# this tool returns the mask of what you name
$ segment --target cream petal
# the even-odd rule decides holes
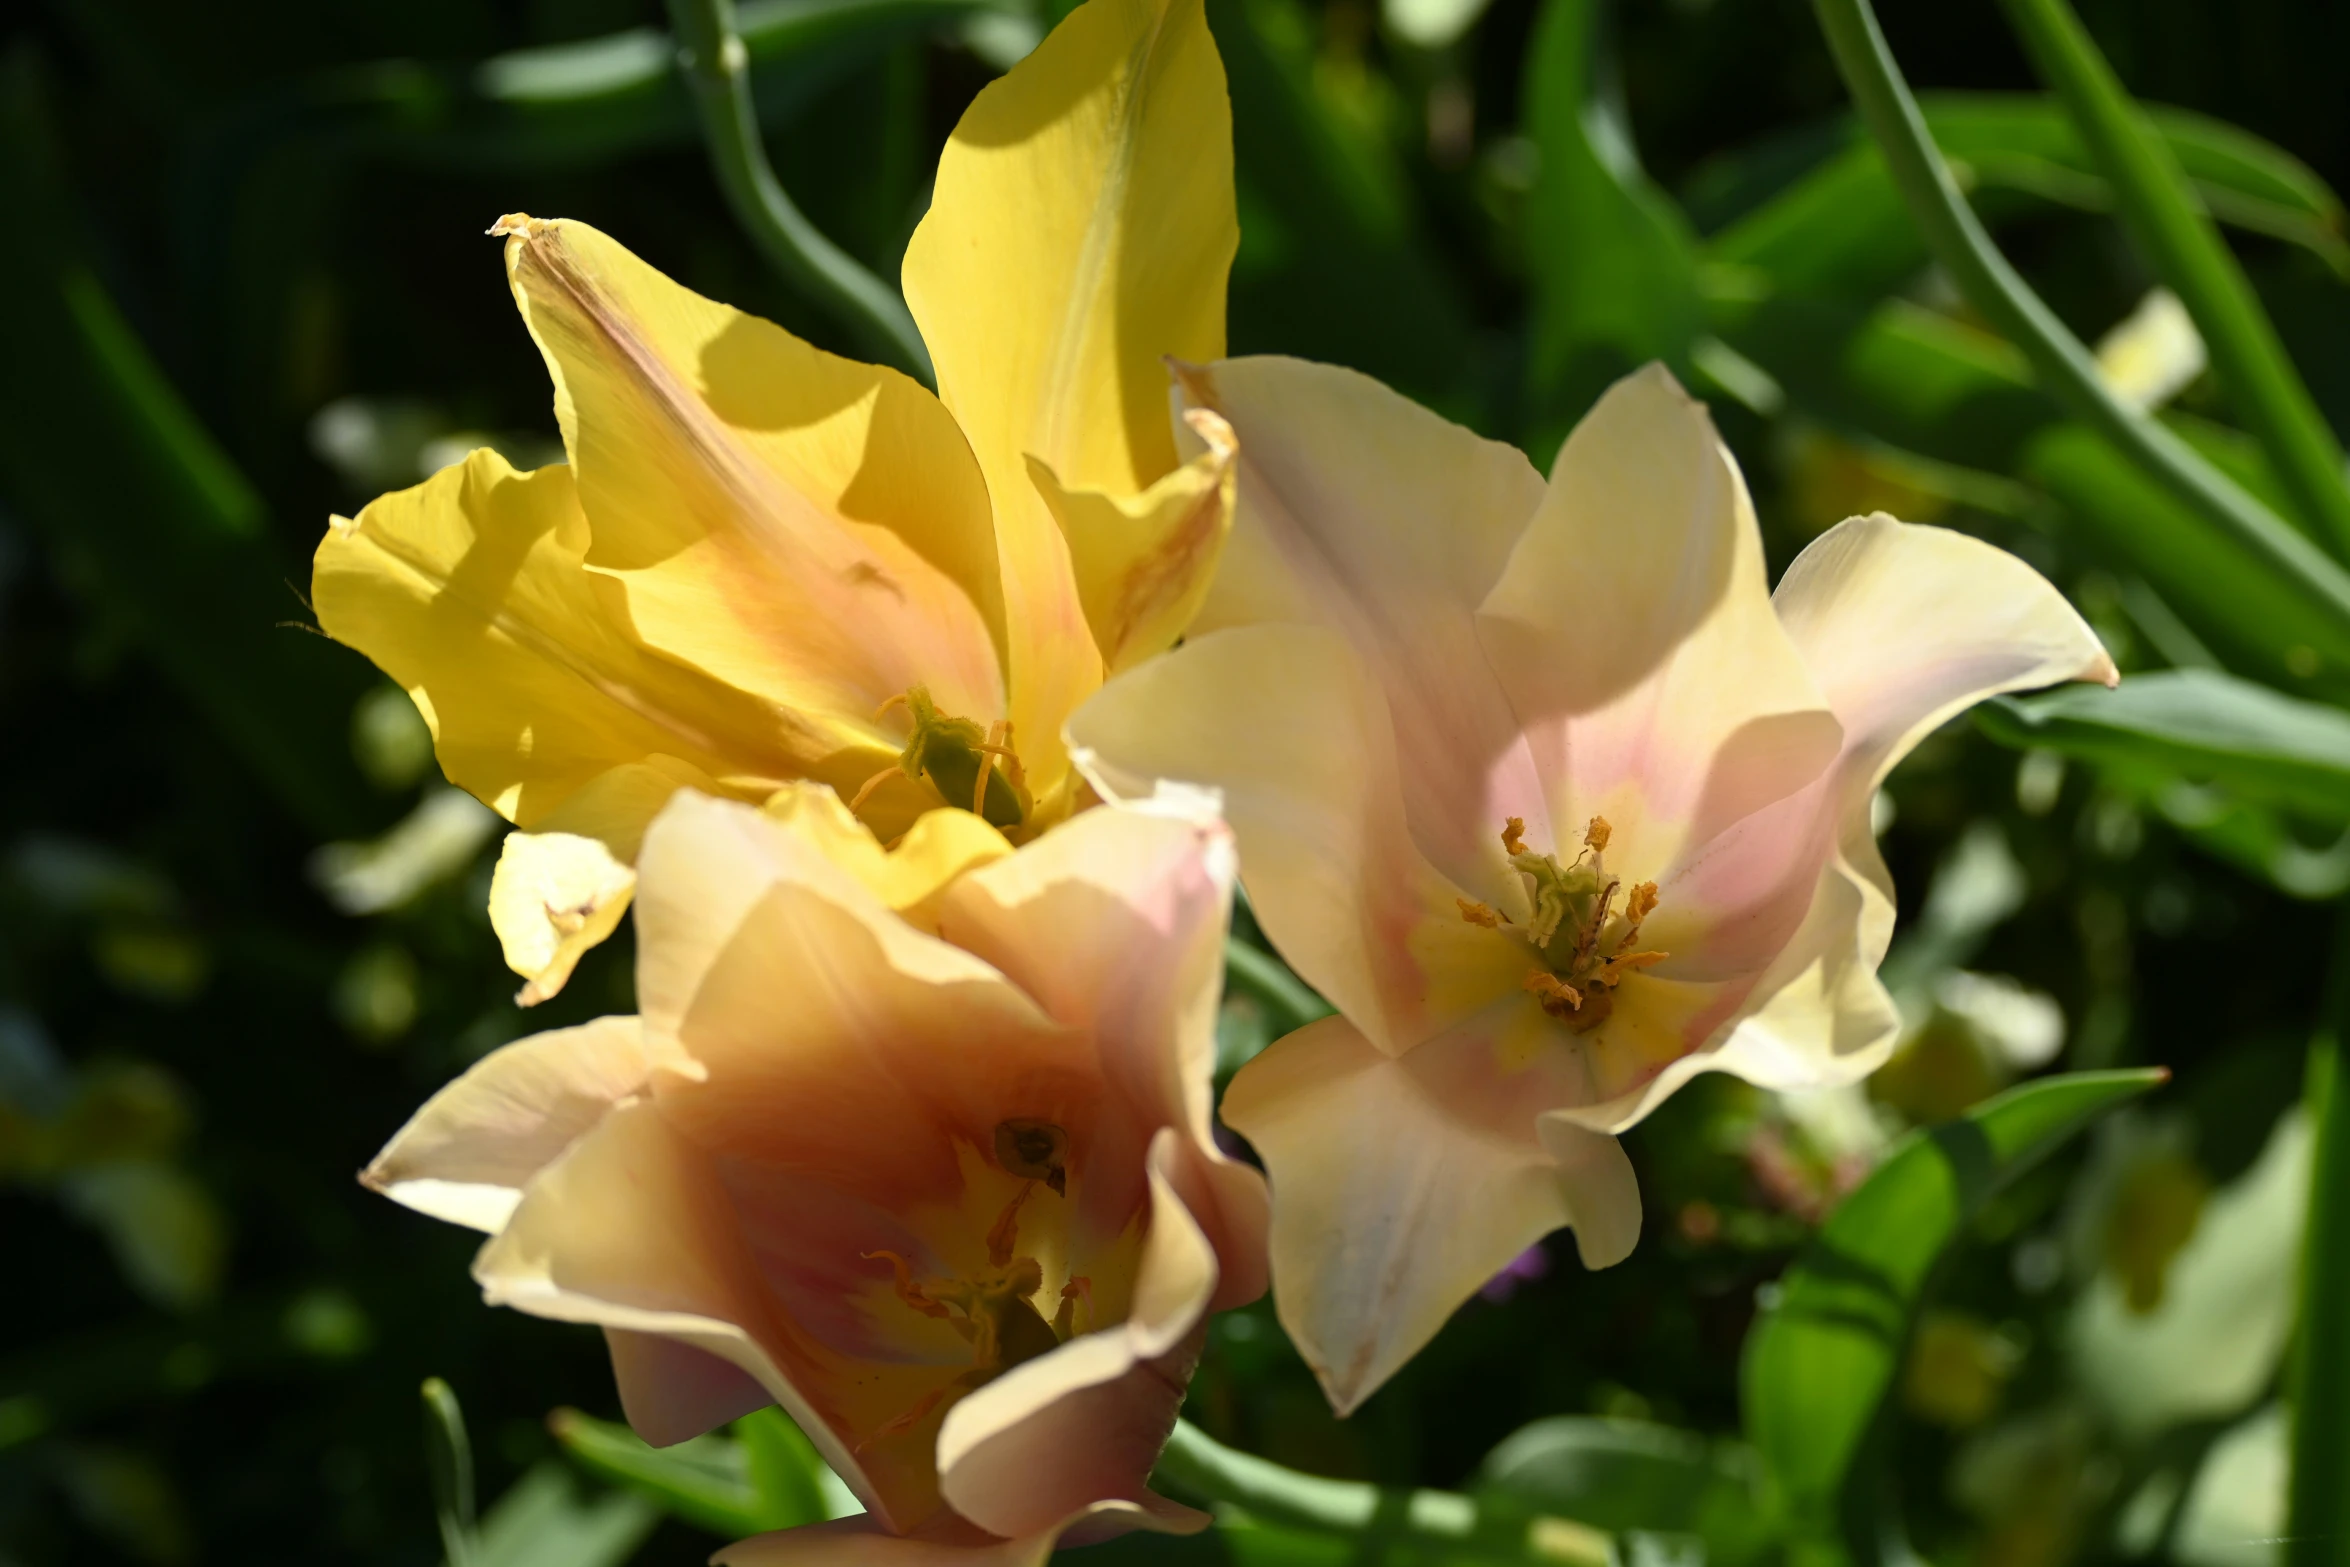
[[[1689,1079],[1703,1072],[1720,1071],[1778,1092],[1817,1089],[1859,1081],[1885,1062],[1899,1032],[1900,1014],[1875,973],[1892,932],[1894,909],[1889,893],[1852,863],[1857,846],[1849,845],[1820,872],[1801,924],[1735,1010],[1690,1051],[1664,1064],[1652,1077],[1611,1098],[1559,1109],[1554,1117],[1600,1132],[1619,1133],[1638,1123]],[[1872,843],[1864,851],[1883,873]]]
[[[760,1383],[732,1363],[672,1339],[615,1328],[604,1330],[625,1419],[641,1439],[658,1448],[697,1437],[776,1401]]]
[[[1537,848],[1571,848],[1591,815],[1608,815],[1623,851],[1610,868],[1632,878],[1655,877],[1686,841],[1699,840],[1813,781],[1836,756],[1839,729],[1771,607],[1759,532],[1742,477],[1704,409],[1658,365],[1618,381],[1580,422],[1560,452],[1547,492],[1478,615],[1481,635],[1547,783],[1554,840]]]
[[[778,820],[755,809],[682,790],[649,828],[639,857],[638,926],[638,1001],[648,1029],[656,1036],[673,1036],[712,966],[753,909],[778,885],[797,885],[850,912],[889,951],[891,962],[903,972],[941,983],[975,983],[1009,990],[984,964],[924,936],[897,917],[857,873],[862,867],[847,834]]]
[[[727,1362],[758,1382],[797,1421],[827,1461],[867,1506],[899,1527],[913,1527],[938,1505],[927,1472],[874,1475],[802,1392],[791,1373],[809,1374],[824,1354],[777,1311],[742,1234],[739,1218],[707,1155],[673,1128],[654,1101],[640,1099],[614,1109],[533,1179],[506,1226],[482,1249],[473,1268],[487,1301],[547,1318],[664,1337]]]
[[[635,872],[598,839],[566,833],[516,833],[507,836],[493,875],[489,901],[489,917],[508,967],[528,980],[515,999],[519,1006],[530,1007],[560,992],[581,957],[617,929],[635,888]]]
[[[596,1124],[611,1107],[642,1089],[652,1066],[635,1017],[608,1017],[577,1027],[535,1035],[496,1050],[430,1099],[362,1172],[361,1182],[398,1202],[449,1222],[493,1233],[504,1225],[532,1177]]]
[[[1960,711],[1992,695],[2076,680],[2117,683],[2116,667],[2082,617],[2045,578],[2014,556],[1961,533],[1901,523],[1881,513],[1845,521],[1818,538],[1789,566],[1773,599],[1778,618],[1844,727],[1846,801],[1865,802],[1893,765],[1927,734]]]
[[[1150,1493],[1146,1481],[1179,1411],[1200,1348],[1206,1311],[1217,1287],[1217,1256],[1207,1236],[1176,1194],[1167,1169],[1182,1156],[1182,1138],[1172,1127],[1160,1129],[1151,1149],[1151,1210],[1130,1317],[1116,1328],[1085,1334],[1000,1376],[955,1404],[939,1431],[938,1455],[943,1495],[958,1513],[992,1532],[1012,1536],[1038,1529],[1093,1501],[1128,1500],[1173,1517],[1191,1513]]]
[[[1514,542],[1543,498],[1541,479],[1515,448],[1482,439],[1355,372],[1283,358],[1246,358],[1180,374],[1185,400],[1224,415],[1240,446],[1235,523],[1215,584],[1194,622],[1193,633],[1271,622],[1317,625],[1342,634],[1384,695],[1392,720],[1405,818],[1421,850],[1445,874],[1489,899],[1508,876],[1497,838],[1504,817],[1540,817],[1543,795],[1509,707],[1479,644],[1473,614],[1499,578]]]
[[[1514,1032],[1542,1022],[1538,1010],[1508,1003],[1402,1057],[1385,1057],[1343,1018],[1324,1019],[1279,1041],[1241,1070],[1225,1096],[1223,1116],[1263,1156],[1276,1196],[1271,1237],[1275,1298],[1281,1320],[1340,1414],[1348,1413],[1434,1337],[1451,1313],[1515,1256],[1554,1229],[1572,1224],[1592,1266],[1618,1260],[1637,1231],[1637,1188],[1620,1147],[1537,1121],[1573,1097],[1573,1064]]]
[[[1457,906],[1462,891],[1427,862],[1406,825],[1386,699],[1344,637],[1325,628],[1267,623],[1204,634],[1112,681],[1074,717],[1069,730],[1081,764],[1106,798],[1148,799],[1161,779],[1181,779],[1216,788],[1238,844],[1253,908],[1286,960],[1384,1050],[1397,1053],[1518,986],[1525,969],[1524,948],[1509,937],[1465,923]]]
[[[1657,974],[1753,975],[1745,1003],[1692,1052],[1636,1091],[1573,1112],[1586,1125],[1614,1130],[1632,1124],[1695,1071],[1723,1070],[1774,1088],[1818,1087],[1857,1080],[1888,1053],[1898,1019],[1874,973],[1893,932],[1893,889],[1868,826],[1869,801],[1889,769],[1925,734],[1985,696],[2073,679],[2113,680],[2113,666],[2087,625],[2045,578],[2003,551],[1958,533],[1903,524],[1881,514],[1843,522],[1813,543],[1789,568],[1773,601],[1777,614],[1838,719],[1844,741],[1835,767],[1813,784],[1699,843],[1662,877],[1664,904],[1649,932],[1676,957]]]

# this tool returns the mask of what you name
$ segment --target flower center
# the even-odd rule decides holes
[[[1457,900],[1464,921],[1492,930],[1508,924],[1529,945],[1538,962],[1525,976],[1524,989],[1538,997],[1544,1011],[1578,1033],[1597,1026],[1612,1010],[1614,992],[1628,974],[1663,961],[1669,954],[1637,948],[1641,925],[1659,904],[1655,882],[1633,884],[1619,912],[1613,904],[1622,882],[1606,873],[1602,858],[1612,831],[1603,817],[1592,817],[1583,839],[1584,850],[1563,866],[1556,856],[1529,852],[1523,841],[1524,821],[1508,818],[1500,837],[1512,867],[1525,877],[1533,905],[1531,921],[1521,930],[1502,913],[1473,900]]]
[[[1043,1267],[1035,1257],[1020,1253],[1019,1214],[1040,1186],[1066,1198],[1068,1138],[1062,1127],[1041,1120],[1015,1119],[998,1124],[993,1140],[999,1165],[1022,1181],[986,1233],[987,1265],[974,1273],[953,1277],[915,1278],[906,1257],[888,1249],[860,1253],[866,1260],[886,1260],[893,1267],[897,1299],[918,1314],[947,1322],[972,1348],[972,1366],[863,1438],[858,1450],[917,1427],[942,1406],[1093,1327],[1092,1283],[1087,1276],[1071,1276],[1061,1290],[1055,1317],[1047,1320],[1032,1299],[1044,1289]]]
[[[1010,720],[998,720],[984,731],[976,720],[941,713],[925,686],[916,686],[882,704],[876,718],[902,706],[912,720],[912,732],[896,763],[873,774],[859,789],[850,806],[856,812],[889,777],[896,773],[931,787],[947,805],[965,808],[1002,830],[1020,826],[1033,808],[1023,769],[1013,746]]]

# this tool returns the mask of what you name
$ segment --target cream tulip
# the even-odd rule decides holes
[[[1183,374],[1186,399],[1228,420],[1241,451],[1236,523],[1218,578],[1185,646],[1109,684],[1070,724],[1080,762],[1106,797],[1144,798],[1164,778],[1220,789],[1255,913],[1274,945],[1340,1013],[1281,1040],[1237,1076],[1223,1114],[1261,1153],[1274,1189],[1273,1278],[1280,1316],[1342,1412],[1380,1386],[1480,1284],[1549,1230],[1571,1225],[1588,1266],[1619,1261],[1639,1234],[1638,1186],[1615,1137],[1696,1072],[1721,1069],[1778,1089],[1848,1082],[1874,1069],[1892,1043],[1896,1013],[1874,974],[1893,928],[1893,890],[1869,828],[1869,802],[1888,770],[1928,731],[1987,694],[2074,679],[2115,679],[2097,639],[2054,589],[2021,561],[1969,537],[1871,515],[1829,529],[1771,587],[1743,478],[1703,410],[1657,367],[1617,383],[1568,438],[1547,484],[1516,450],[1481,439],[1350,372],[1287,360],[1246,358]]]

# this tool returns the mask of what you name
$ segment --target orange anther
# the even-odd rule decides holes
[[[1524,819],[1512,816],[1506,819],[1501,838],[1505,853],[1514,856],[1525,852],[1525,844],[1523,839]]]
[[[1467,923],[1487,929],[1496,929],[1503,920],[1499,913],[1483,903],[1465,899],[1455,899],[1462,919]]]
[[[1604,853],[1612,835],[1612,829],[1604,817],[1596,815],[1589,820],[1584,838],[1585,845],[1595,853]]]

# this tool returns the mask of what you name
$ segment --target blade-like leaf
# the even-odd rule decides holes
[[[1537,152],[1539,171],[1525,204],[1525,241],[1533,304],[1528,380],[1528,449],[1543,459],[1607,383],[1649,359],[1684,365],[1702,313],[1696,287],[1694,242],[1686,220],[1671,200],[1649,183],[1636,164],[1627,128],[1594,83],[1599,9],[1594,0],[1547,0],[1529,50],[1525,88],[1527,130]]]
[[[2033,386],[2023,359],[2010,345],[1970,325],[1897,299],[1875,307],[1773,291],[1753,274],[1724,268],[1705,273],[1710,328],[1774,377],[1792,404],[1810,414],[1944,463],[2023,477],[2060,503],[2086,552],[2143,575],[2199,633],[2225,646],[2237,668],[2333,691],[2350,670],[2350,626],[2312,600],[2289,576],[2251,558],[2093,431],[2066,419],[2055,403]]]
[[[1847,121],[1826,140],[1833,149],[1791,183],[1768,146],[1748,155],[1752,174],[1729,168],[1714,175],[1708,206],[1738,214],[1710,238],[1704,250],[1710,260],[1757,268],[1786,290],[1874,296],[1898,286],[1928,262],[1924,243],[1908,220],[1882,154]],[[1920,105],[1936,142],[1964,173],[1986,220],[1998,222],[2055,204],[2103,211],[2114,206],[2114,191],[2053,98],[2041,95],[1921,94]],[[2309,167],[2268,142],[2205,116],[2168,109],[2150,111],[2149,122],[2205,207],[2223,222],[2295,244],[2319,256],[2339,275],[2350,276],[2341,201]]]
[[[261,499],[181,399],[71,239],[70,207],[49,147],[29,59],[18,59],[0,78],[0,208],[13,214],[10,239],[0,246],[0,479],[12,507],[137,639],[158,668],[307,827],[323,836],[356,836],[370,826],[369,791],[328,716],[345,713],[372,678],[360,658],[283,626],[303,609],[285,582],[302,568],[270,545]]]
[[[2341,554],[2350,551],[2350,487],[2344,483],[2343,453],[2301,380],[2243,271],[2199,206],[2175,157],[2147,124],[2065,0],[2008,0],[2007,10],[2040,73],[2057,90],[2078,132],[2112,186],[2128,230],[2196,322],[2232,406],[2262,442],[2302,521]]]
[[[2009,1181],[2071,1137],[2102,1112],[2163,1082],[2167,1073],[2152,1070],[2076,1074],[2033,1081],[1986,1101],[1953,1122],[1914,1133],[1841,1205],[1788,1272],[1749,1336],[1740,1372],[1747,1435],[1778,1485],[1797,1528],[1825,1537],[1840,1536],[1864,1560],[1878,1552],[1873,1490],[1863,1461],[1934,1266],[1986,1202]]]
[[[1231,276],[1229,334],[1232,353],[1283,352],[1348,364],[1458,416],[1473,356],[1470,315],[1460,285],[1425,243],[1410,181],[1390,147],[1332,101],[1316,61],[1315,21],[1293,0],[1208,0],[1208,19],[1224,63],[1231,97],[1242,241]]]
[[[558,1409],[548,1418],[549,1431],[580,1466],[601,1479],[623,1486],[689,1522],[731,1539],[804,1520],[794,1518],[772,1522],[750,1480],[746,1458],[739,1444],[721,1436],[705,1436],[659,1450],[648,1446],[625,1425],[599,1420],[572,1409]]]
[[[574,1480],[558,1463],[542,1463],[524,1474],[498,1501],[484,1519],[473,1558],[474,1567],[617,1567],[628,1560],[661,1519],[659,1511],[637,1496],[616,1493],[583,1499]]]
[[[2350,823],[2350,713],[2306,702],[2214,670],[2173,670],[2134,676],[2112,691],[2065,690],[2020,700],[2003,698],[1978,710],[1981,726],[2007,744],[2046,749],[2085,760],[2158,766],[2195,783],[2215,784],[2249,801],[2292,809],[2321,822]]]
[[[433,1376],[422,1384],[426,1451],[437,1519],[448,1567],[472,1567],[475,1555],[475,1478],[468,1434],[459,1404],[447,1381]]]
[[[1562,1516],[1612,1532],[1697,1536],[1710,1564],[1750,1561],[1768,1547],[1775,1533],[1754,1454],[1740,1443],[1717,1444],[1696,1433],[1651,1422],[1560,1415],[1537,1421],[1505,1438],[1481,1463],[1471,1490],[1481,1497],[1504,1497],[1535,1511]]]

